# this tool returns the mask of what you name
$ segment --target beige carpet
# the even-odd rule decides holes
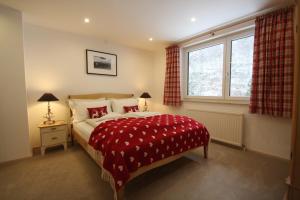
[[[159,200],[278,200],[282,200],[286,188],[284,182],[287,175],[288,167],[288,163],[284,161],[264,156],[249,152],[245,152],[216,144],[211,144],[209,152],[209,160],[203,160],[202,151],[197,151],[190,156],[193,160],[187,158],[183,158],[160,168],[151,171],[135,179],[127,185],[125,196],[127,200],[148,200],[152,199]],[[19,200],[23,199],[38,200],[69,200],[86,199],[109,200],[113,198],[112,191],[108,183],[101,180],[100,175],[100,169],[78,145],[73,146],[65,152],[60,149],[53,150],[44,156],[36,156],[32,158],[0,165],[0,200]]]

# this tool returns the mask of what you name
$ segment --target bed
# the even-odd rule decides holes
[[[150,114],[146,116],[140,117],[129,117],[105,121],[93,126],[85,121],[71,123],[71,139],[77,141],[86,151],[96,163],[100,166],[102,179],[109,182],[114,192],[114,200],[122,200],[124,197],[124,190],[125,186],[129,181],[142,174],[150,170],[169,163],[178,159],[196,148],[203,147],[204,153],[204,158],[207,158],[208,151],[209,135],[205,127],[192,119],[183,116]],[[121,99],[132,98],[133,94],[98,93],[100,94],[74,95],[70,95],[68,99],[97,99],[101,98],[110,99]],[[182,140],[182,137],[194,137],[195,141],[198,137],[199,143],[193,142],[194,146],[190,146],[189,143],[182,148],[175,148],[179,151],[166,151],[171,153],[157,153],[163,148],[169,149],[169,143],[171,148],[171,139],[177,138]],[[193,136],[192,127],[191,123],[196,123],[195,126],[201,125],[201,135]],[[112,141],[116,142],[120,139],[125,141],[125,144],[116,144],[107,151],[103,144],[107,145]],[[129,124],[134,123],[133,129],[129,129],[132,132],[124,134],[120,127],[127,127],[123,124]],[[154,150],[141,153],[140,147],[145,148],[146,144],[148,149],[156,145],[156,155]],[[130,144],[127,142],[128,138],[132,137],[132,133],[136,137],[135,144]],[[191,130],[190,132],[182,130],[179,130],[180,120],[187,121],[185,125],[181,124],[182,129]],[[118,130],[118,136],[113,136],[115,140],[109,138],[114,130]],[[147,141],[145,135],[150,133],[155,132],[151,136],[147,136]],[[120,180],[126,180],[119,184],[118,176],[121,177]],[[165,126],[165,122],[169,123],[174,125]],[[126,174],[123,169],[123,166],[127,169]],[[123,148],[127,155],[124,156]],[[158,126],[157,130],[154,126]],[[158,122],[163,123],[158,125]],[[122,139],[123,136],[127,139]],[[186,139],[183,143],[186,144]],[[176,147],[179,145],[176,142]],[[153,155],[150,159],[150,154]],[[165,144],[163,142],[170,142]],[[144,159],[138,161],[138,159]],[[72,118],[72,110],[71,115]]]

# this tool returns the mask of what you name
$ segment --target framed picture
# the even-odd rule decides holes
[[[86,62],[87,74],[105,75],[110,76],[117,76],[117,55],[115,54],[113,54],[102,52],[86,49]]]

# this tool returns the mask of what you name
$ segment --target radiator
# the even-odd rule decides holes
[[[209,111],[189,109],[189,115],[198,121],[205,125],[209,132],[211,137],[211,139],[222,142],[230,144],[241,147],[244,147],[243,142],[243,114],[241,113],[229,113],[214,111]]]

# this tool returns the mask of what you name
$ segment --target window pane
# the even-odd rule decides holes
[[[253,55],[254,40],[254,36],[244,38],[235,40],[232,41],[231,64],[231,69],[230,92],[230,96],[237,97],[249,97],[250,95],[252,75]]]
[[[222,44],[213,46],[191,52],[189,52],[189,57],[188,92],[188,96],[222,96],[222,91],[223,69],[223,53],[224,45]]]

